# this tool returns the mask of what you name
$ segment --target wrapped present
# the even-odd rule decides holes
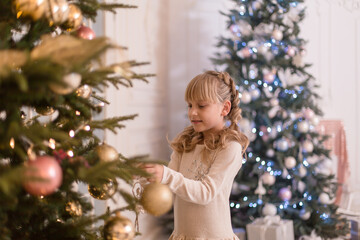
[[[244,228],[234,228],[233,230],[236,236],[241,240],[246,240],[246,232]]]
[[[300,240],[322,240],[322,238],[316,234],[315,230],[313,230],[310,235],[302,236],[298,239]]]
[[[259,218],[255,219],[255,221],[251,223],[246,226],[247,236],[248,240],[294,240],[294,235],[293,224],[292,220],[283,220],[277,215],[275,216],[267,216],[263,218]]]
[[[350,231],[351,238],[349,239],[354,240],[358,240],[360,238],[359,229],[359,222],[355,220],[350,220],[351,226],[351,233]]]

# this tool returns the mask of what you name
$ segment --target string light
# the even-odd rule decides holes
[[[66,152],[68,153],[66,154],[70,157],[73,157],[74,155],[73,151],[72,150],[70,150]]]
[[[75,135],[75,131],[74,130],[70,130],[69,133],[69,135],[72,139]]]
[[[56,141],[54,139],[50,138],[49,141],[49,146],[51,149],[55,149],[56,148],[55,143],[56,145]]]
[[[15,142],[14,138],[11,138],[9,144],[12,149],[16,148],[15,147]]]
[[[81,115],[80,111],[77,111],[74,113],[78,116],[80,116]]]
[[[87,126],[84,126],[84,130],[86,131],[90,131],[90,129],[91,129],[89,125],[85,125]]]

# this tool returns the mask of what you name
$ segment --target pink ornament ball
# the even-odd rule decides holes
[[[281,200],[282,199],[284,201],[288,201],[292,198],[292,194],[289,188],[285,187],[280,189],[278,194]]]
[[[314,111],[312,109],[308,108],[304,111],[304,114],[305,118],[309,120],[313,118],[315,115]]]
[[[270,84],[274,82],[275,78],[275,75],[271,72],[267,73],[264,75],[264,79],[267,83],[271,83]]]
[[[62,170],[59,164],[54,157],[48,156],[41,156],[36,158],[36,159],[32,161],[28,161],[25,172],[26,180],[23,184],[24,189],[29,193],[36,196],[44,196],[48,195],[52,193],[61,185],[62,181]]]
[[[251,51],[248,47],[246,47],[241,50],[241,55],[245,58],[249,58],[250,57],[252,52]]]
[[[78,37],[85,39],[90,40],[94,39],[96,36],[94,31],[90,28],[82,25],[82,26],[79,27],[76,33]]]

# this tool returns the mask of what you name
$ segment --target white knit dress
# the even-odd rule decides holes
[[[239,240],[232,231],[229,202],[229,197],[234,179],[242,164],[242,149],[240,144],[236,142],[230,142],[226,148],[219,151],[216,155],[211,166],[209,166],[201,161],[201,155],[204,145],[197,145],[193,151],[181,154],[173,153],[168,167],[164,167],[164,174],[161,182],[168,185],[175,195],[174,206],[174,231],[168,240]]]

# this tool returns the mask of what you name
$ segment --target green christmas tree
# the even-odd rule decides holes
[[[101,63],[101,56],[109,49],[116,51],[124,51],[124,47],[115,46],[105,37],[96,37],[92,29],[83,25],[88,20],[94,21],[98,11],[103,10],[115,12],[115,8],[134,8],[135,6],[107,3],[95,0],[77,0],[69,2],[65,0],[0,0],[0,170],[0,239],[113,239],[113,234],[118,234],[116,239],[132,239],[136,232],[133,223],[117,214],[124,210],[136,211],[139,200],[117,183],[120,179],[131,186],[134,175],[147,176],[144,172],[136,167],[138,163],[144,161],[145,157],[127,158],[118,153],[111,143],[105,144],[96,132],[107,130],[114,132],[124,127],[122,121],[134,119],[136,115],[115,117],[108,119],[99,118],[104,106],[107,102],[102,93],[109,85],[131,87],[133,80],[141,80],[146,82],[150,74],[139,74],[135,72],[134,67],[144,64],[133,61],[124,61],[107,66]],[[124,207],[117,209],[110,209],[99,216],[92,215],[93,208],[91,201],[73,187],[79,183],[87,184],[90,195],[99,200],[112,199],[115,194],[121,194],[126,203]]]
[[[337,185],[335,177],[329,170],[329,149],[323,148],[323,142],[328,138],[318,133],[316,126],[322,113],[317,103],[319,97],[316,91],[317,86],[313,77],[308,71],[309,64],[304,64],[305,42],[299,35],[301,22],[305,16],[305,8],[302,0],[234,0],[234,7],[227,13],[222,13],[228,17],[228,35],[220,38],[218,47],[222,49],[213,59],[219,69],[225,69],[237,80],[241,101],[240,106],[243,111],[243,118],[239,124],[241,128],[248,136],[251,142],[247,152],[247,157],[243,161],[243,165],[235,180],[230,203],[234,227],[244,227],[257,217],[279,214],[283,219],[292,219],[296,237],[309,234],[315,229],[316,234],[324,238],[332,238],[345,235],[348,230],[345,220],[336,213],[337,207],[334,202]]]

